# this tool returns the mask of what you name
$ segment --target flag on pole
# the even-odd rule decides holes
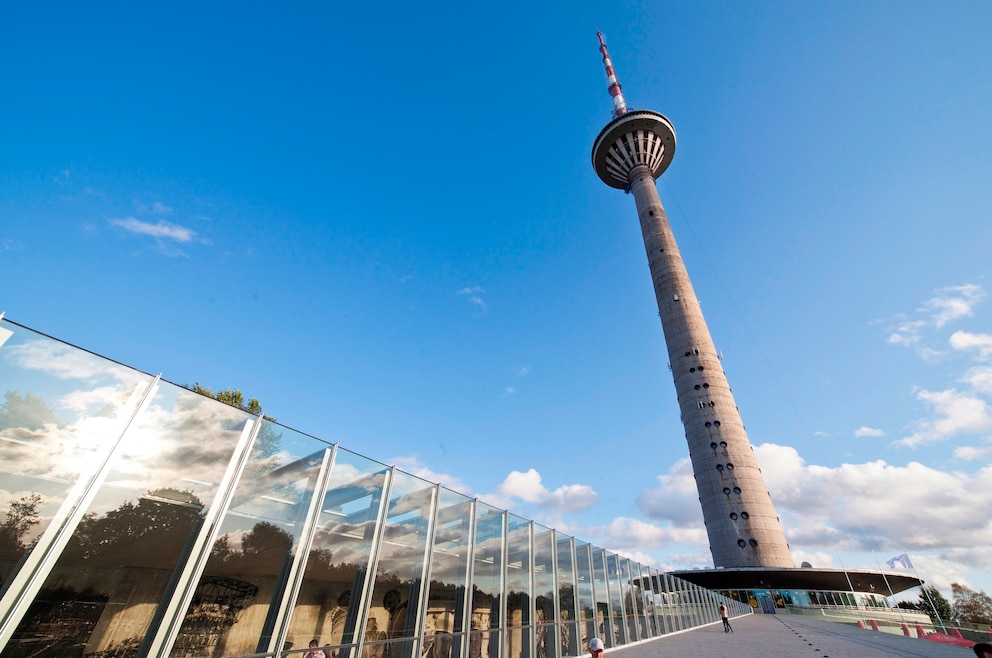
[[[891,569],[902,570],[912,570],[913,566],[907,554],[905,553],[887,560],[887,564]]]

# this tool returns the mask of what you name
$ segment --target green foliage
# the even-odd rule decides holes
[[[5,520],[0,525],[0,559],[11,560],[17,560],[27,547],[24,540],[31,528],[39,523],[38,505],[42,502],[42,497],[35,493],[10,502]]]
[[[42,429],[46,424],[60,425],[61,423],[53,411],[46,404],[44,398],[30,393],[21,396],[19,391],[7,391],[4,396],[4,402],[0,406],[0,429],[20,428],[33,431]]]
[[[985,625],[992,624],[992,598],[983,591],[976,592],[970,588],[953,582],[951,586],[952,591],[953,609],[959,622],[964,622]]]
[[[215,399],[257,416],[262,415],[269,420],[275,421],[275,418],[263,415],[260,401],[256,398],[250,398],[246,403],[243,392],[239,389],[234,389],[230,388],[219,390],[215,393],[209,388],[203,386],[196,382],[192,385],[184,384],[184,388]]]
[[[951,605],[936,587],[929,585],[924,585],[921,589],[920,599],[914,607],[926,613],[935,621],[939,620],[946,621],[954,620],[954,613]]]
[[[251,398],[245,403],[244,395],[240,389],[227,388],[216,392],[196,382],[192,385],[184,384],[184,388],[235,407],[256,416],[260,416],[273,423],[277,421],[274,417],[263,414],[260,401],[256,398]],[[262,426],[257,437],[253,451],[253,464],[248,471],[263,472],[271,470],[276,467],[274,463],[269,463],[269,458],[279,453],[281,436],[271,424],[267,423]]]

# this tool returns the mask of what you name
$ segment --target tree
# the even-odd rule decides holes
[[[0,559],[13,561],[18,559],[27,547],[24,540],[31,528],[40,522],[38,508],[43,498],[38,494],[33,493],[11,501],[5,519],[0,525]]]
[[[30,393],[21,396],[19,391],[7,391],[4,396],[4,401],[0,406],[0,429],[21,428],[33,431],[42,429],[45,424],[61,424],[54,412],[46,404],[44,398]]]
[[[899,604],[898,607],[916,609],[925,612],[934,620],[949,621],[953,620],[955,616],[951,605],[936,587],[929,585],[924,585],[921,589],[920,598],[916,603],[906,602],[908,605]]]
[[[959,622],[965,622],[984,625],[992,624],[992,598],[983,591],[976,592],[966,586],[955,583],[951,583],[953,608]]]
[[[263,414],[261,404],[258,398],[251,398],[245,403],[244,395],[240,389],[232,389],[230,388],[219,390],[215,393],[209,388],[203,386],[196,382],[191,386],[187,384],[182,385],[186,388],[197,393],[213,398],[219,401],[238,408],[257,416],[262,415],[269,420],[275,421],[275,418]]]
[[[223,389],[216,392],[195,382],[192,386],[184,383],[183,387],[196,393],[209,397],[257,416],[261,416],[272,423],[277,422],[274,417],[263,414],[261,402],[256,398],[250,398],[246,403],[244,393],[239,389]],[[256,460],[265,460],[279,452],[281,435],[274,430],[271,424],[264,424],[259,433],[255,444],[254,453]],[[275,466],[266,464],[262,470],[269,470]]]

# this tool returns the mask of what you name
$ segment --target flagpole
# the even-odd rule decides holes
[[[922,594],[930,604],[933,615],[937,620],[942,631],[946,633],[947,628],[943,620],[933,599],[929,594],[925,585],[920,585],[921,591]],[[918,576],[919,575],[912,560],[908,558],[908,553],[903,553],[906,555],[915,577],[923,583],[927,582]]]
[[[851,595],[854,600],[856,609],[861,609],[860,601],[854,589],[850,579],[849,574],[840,556],[839,552],[835,551],[838,557],[838,561],[841,565],[842,570],[844,571],[845,577],[849,585],[851,591]]]
[[[881,566],[873,549],[872,554],[874,558],[888,590],[889,592],[889,598],[894,598],[894,594],[885,573],[881,568]],[[906,619],[902,609],[897,606],[895,608],[898,612],[900,618],[904,626],[906,626]],[[891,607],[891,601],[887,600]]]

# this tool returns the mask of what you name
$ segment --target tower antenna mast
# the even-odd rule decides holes
[[[613,101],[613,117],[617,118],[627,113],[627,106],[622,91],[622,87],[617,78],[610,58],[607,51],[607,46],[601,32],[596,32],[600,45],[599,49],[602,54],[604,66],[608,83],[608,89]]]

